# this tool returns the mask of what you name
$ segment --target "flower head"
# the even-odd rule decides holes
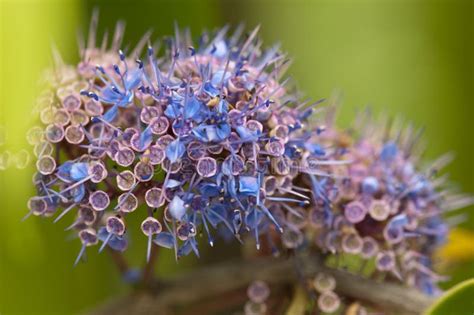
[[[197,231],[203,231],[212,246],[214,241],[212,229],[223,230],[241,240],[244,234],[253,235],[259,248],[261,234],[283,233],[284,244],[301,245],[302,236],[292,226],[277,218],[277,211],[296,211],[291,220],[294,225],[300,212],[292,207],[309,204],[309,197],[298,191],[292,182],[298,177],[300,160],[314,156],[304,145],[308,134],[301,129],[313,110],[304,103],[299,104],[296,97],[286,86],[289,81],[280,81],[286,61],[277,49],[260,50],[255,31],[245,38],[235,35],[227,36],[228,28],[204,36],[198,47],[194,47],[186,32],[177,31],[176,38],[166,42],[165,49],[160,55],[152,45],[142,55],[143,39],[129,55],[120,49],[122,33],[120,27],[111,48],[99,49],[91,43],[81,51],[83,59],[76,67],[61,64],[48,82],[48,88],[41,97],[41,126],[35,127],[29,135],[36,146],[38,195],[29,201],[31,214],[50,216],[62,208],[56,221],[75,211],[78,216],[73,226],[82,235],[91,235],[93,226],[97,241],[87,243],[87,247],[102,241],[101,249],[107,247],[122,251],[128,246],[126,224],[130,212],[141,212],[143,217],[141,228],[148,241],[148,258],[152,242],[175,250],[177,257],[193,252],[198,256]],[[317,172],[318,165],[312,167],[311,172]]]

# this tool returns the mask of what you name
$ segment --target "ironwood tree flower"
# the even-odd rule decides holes
[[[288,61],[276,46],[261,51],[256,29],[244,37],[240,27],[228,36],[228,28],[219,29],[215,34],[204,33],[195,47],[188,31],[177,30],[175,36],[164,40],[161,55],[156,46],[150,44],[142,54],[148,35],[140,40],[136,48],[127,53],[121,50],[122,28],[118,27],[110,48],[105,37],[100,48],[95,46],[95,33],[92,29],[87,45],[81,48],[82,61],[75,67],[64,64],[57,56],[56,66],[46,81],[47,87],[37,102],[42,124],[31,129],[27,138],[35,147],[37,173],[33,179],[39,193],[29,201],[30,214],[46,216],[56,215],[55,223],[72,211],[78,216],[71,227],[77,230],[83,245],[79,258],[84,254],[85,247],[99,244],[101,250],[107,247],[123,252],[127,247],[127,217],[136,210],[142,218],[141,230],[148,240],[148,258],[152,243],[174,250],[177,258],[192,252],[199,256],[197,238],[203,233],[211,246],[215,243],[214,228],[220,234],[232,235],[241,242],[244,234],[252,234],[259,249],[261,234],[282,233],[286,243],[291,243],[291,229],[285,230],[276,215],[309,204],[310,199],[294,181],[300,172],[317,172],[317,166],[303,167],[307,158],[325,155],[306,146],[305,141],[313,132],[304,128],[318,103],[298,102],[297,95],[288,88],[288,80],[280,81]]]
[[[80,48],[81,61],[75,65],[66,64],[55,51],[55,67],[45,75],[43,92],[38,99],[36,110],[40,123],[29,131],[27,139],[34,149],[36,171],[32,181],[38,193],[28,201],[29,215],[53,217],[55,222],[72,215],[76,218],[67,229],[75,231],[81,245],[75,264],[83,258],[88,247],[123,252],[129,245],[129,234],[138,229],[147,241],[146,259],[150,261],[153,244],[173,250],[177,259],[192,253],[200,255],[198,240],[204,238],[211,247],[220,239],[234,239],[242,243],[252,238],[261,253],[292,255],[303,252],[318,253],[325,261],[351,255],[373,264],[375,270],[363,272],[368,277],[388,276],[389,281],[401,281],[430,295],[439,293],[436,283],[445,278],[433,272],[433,251],[444,242],[452,220],[445,219],[444,213],[472,203],[472,198],[452,191],[438,172],[450,160],[445,156],[423,168],[420,163],[419,134],[413,128],[369,119],[368,115],[360,116],[349,130],[344,130],[334,126],[332,105],[323,119],[313,118],[321,101],[301,100],[298,93],[283,76],[289,60],[276,46],[263,50],[257,36],[258,28],[244,35],[242,26],[232,31],[227,27],[200,36],[198,42],[193,42],[189,30],[176,30],[174,35],[151,45],[149,32],[131,50],[122,45],[123,25],[119,23],[110,44],[106,37],[97,46],[95,28],[98,18],[94,16],[88,40]],[[342,306],[366,311],[357,302],[345,305],[344,297],[337,294],[337,282],[330,274],[320,273],[310,279],[302,279],[309,295],[314,298],[314,308],[326,313],[336,313]],[[245,306],[245,314],[265,314],[270,288],[265,282],[256,281],[248,289],[249,302]],[[129,228],[131,215],[140,217],[139,227]],[[25,166],[27,159],[19,159],[18,163]]]

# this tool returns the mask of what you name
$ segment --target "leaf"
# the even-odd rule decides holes
[[[473,278],[460,283],[452,288],[448,291],[435,302],[425,313],[425,315],[472,315],[474,312],[474,278]]]

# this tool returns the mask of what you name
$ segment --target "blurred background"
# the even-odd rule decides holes
[[[330,96],[335,89],[343,93],[340,123],[346,126],[357,109],[369,105],[378,113],[401,116],[426,129],[425,138],[429,144],[427,155],[428,160],[448,151],[456,152],[456,160],[448,169],[451,179],[464,191],[474,193],[474,136],[473,131],[474,103],[474,2],[470,0],[422,1],[395,0],[257,1],[162,1],[152,1],[0,0],[0,139],[0,151],[16,152],[27,147],[24,134],[34,119],[31,114],[40,71],[51,64],[50,49],[53,41],[67,62],[79,61],[76,39],[77,31],[86,33],[92,10],[100,9],[99,35],[107,29],[112,30],[117,20],[122,19],[127,23],[125,42],[135,43],[147,29],[153,29],[153,38],[173,33],[174,21],[181,27],[190,27],[195,37],[202,30],[229,24],[234,26],[242,22],[250,29],[260,24],[262,37],[269,46],[278,41],[294,60],[289,72],[306,96],[317,99]],[[63,230],[67,222],[53,224],[48,220],[34,218],[21,222],[22,217],[27,213],[26,200],[33,194],[31,181],[32,167],[24,170],[11,169],[0,172],[0,314],[76,314],[127,290],[106,255],[89,254],[89,263],[72,266],[80,245],[70,240]],[[454,245],[444,251],[444,273],[453,277],[444,286],[449,287],[463,279],[474,276],[474,251],[473,247],[474,213],[472,208],[460,210],[472,214],[454,236]],[[176,265],[171,257],[161,256],[158,273],[164,275],[192,267],[196,260],[188,258]],[[145,240],[139,239],[127,254],[135,265],[143,261]]]

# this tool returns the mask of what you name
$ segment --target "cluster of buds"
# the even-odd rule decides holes
[[[314,240],[308,239],[319,250],[328,256],[353,255],[361,258],[365,267],[368,262],[373,262],[376,270],[364,272],[377,276],[383,274],[417,288],[429,295],[437,295],[440,291],[436,284],[446,278],[433,271],[433,257],[435,249],[444,244],[450,225],[460,222],[454,216],[447,220],[443,216],[449,211],[465,207],[473,203],[472,197],[457,193],[447,187],[446,177],[435,178],[439,172],[450,160],[450,155],[445,155],[422,169],[420,165],[420,156],[423,150],[419,141],[419,132],[401,124],[373,120],[368,113],[363,113],[356,121],[352,129],[344,131],[336,129],[331,122],[326,126],[326,130],[317,137],[318,143],[324,147],[331,147],[333,157],[340,163],[333,163],[323,170],[328,173],[326,177],[309,176],[308,187],[312,189],[313,202],[306,212],[300,211],[299,219],[295,225],[306,235]],[[342,161],[350,161],[345,165]]]
[[[27,140],[35,146],[37,174],[33,178],[39,194],[29,200],[30,215],[52,216],[62,208],[55,222],[73,210],[77,216],[71,227],[77,230],[83,246],[77,261],[83,255],[85,248],[102,242],[99,250],[109,247],[122,252],[128,246],[126,220],[129,214],[138,210],[143,217],[141,230],[148,239],[148,258],[152,243],[175,250],[177,258],[192,252],[199,255],[196,237],[203,233],[212,247],[214,240],[211,229],[219,229],[218,234],[235,236],[240,242],[243,234],[254,235],[258,249],[261,235],[265,233],[283,233],[284,244],[294,242],[294,235],[289,228],[286,233],[280,219],[294,213],[293,207],[307,205],[310,198],[292,182],[302,171],[310,172],[318,166],[306,162],[322,153],[307,148],[305,141],[311,136],[303,127],[317,104],[298,103],[296,98],[279,79],[285,69],[286,59],[275,47],[261,52],[256,36],[257,29],[243,39],[238,28],[232,36],[226,37],[227,29],[221,29],[212,37],[206,33],[201,36],[198,48],[193,48],[189,33],[177,31],[176,38],[168,39],[163,56],[158,56],[154,46],[148,46],[145,60],[139,59],[133,61],[120,50],[114,55],[104,44],[101,49],[95,47],[93,37],[83,49],[84,60],[74,69],[59,62],[48,81],[49,89],[39,97],[38,108],[43,126],[32,127]],[[121,36],[118,32],[110,49],[118,48]],[[134,51],[135,57],[140,55],[143,39]],[[96,61],[101,61],[102,65],[91,66]]]

